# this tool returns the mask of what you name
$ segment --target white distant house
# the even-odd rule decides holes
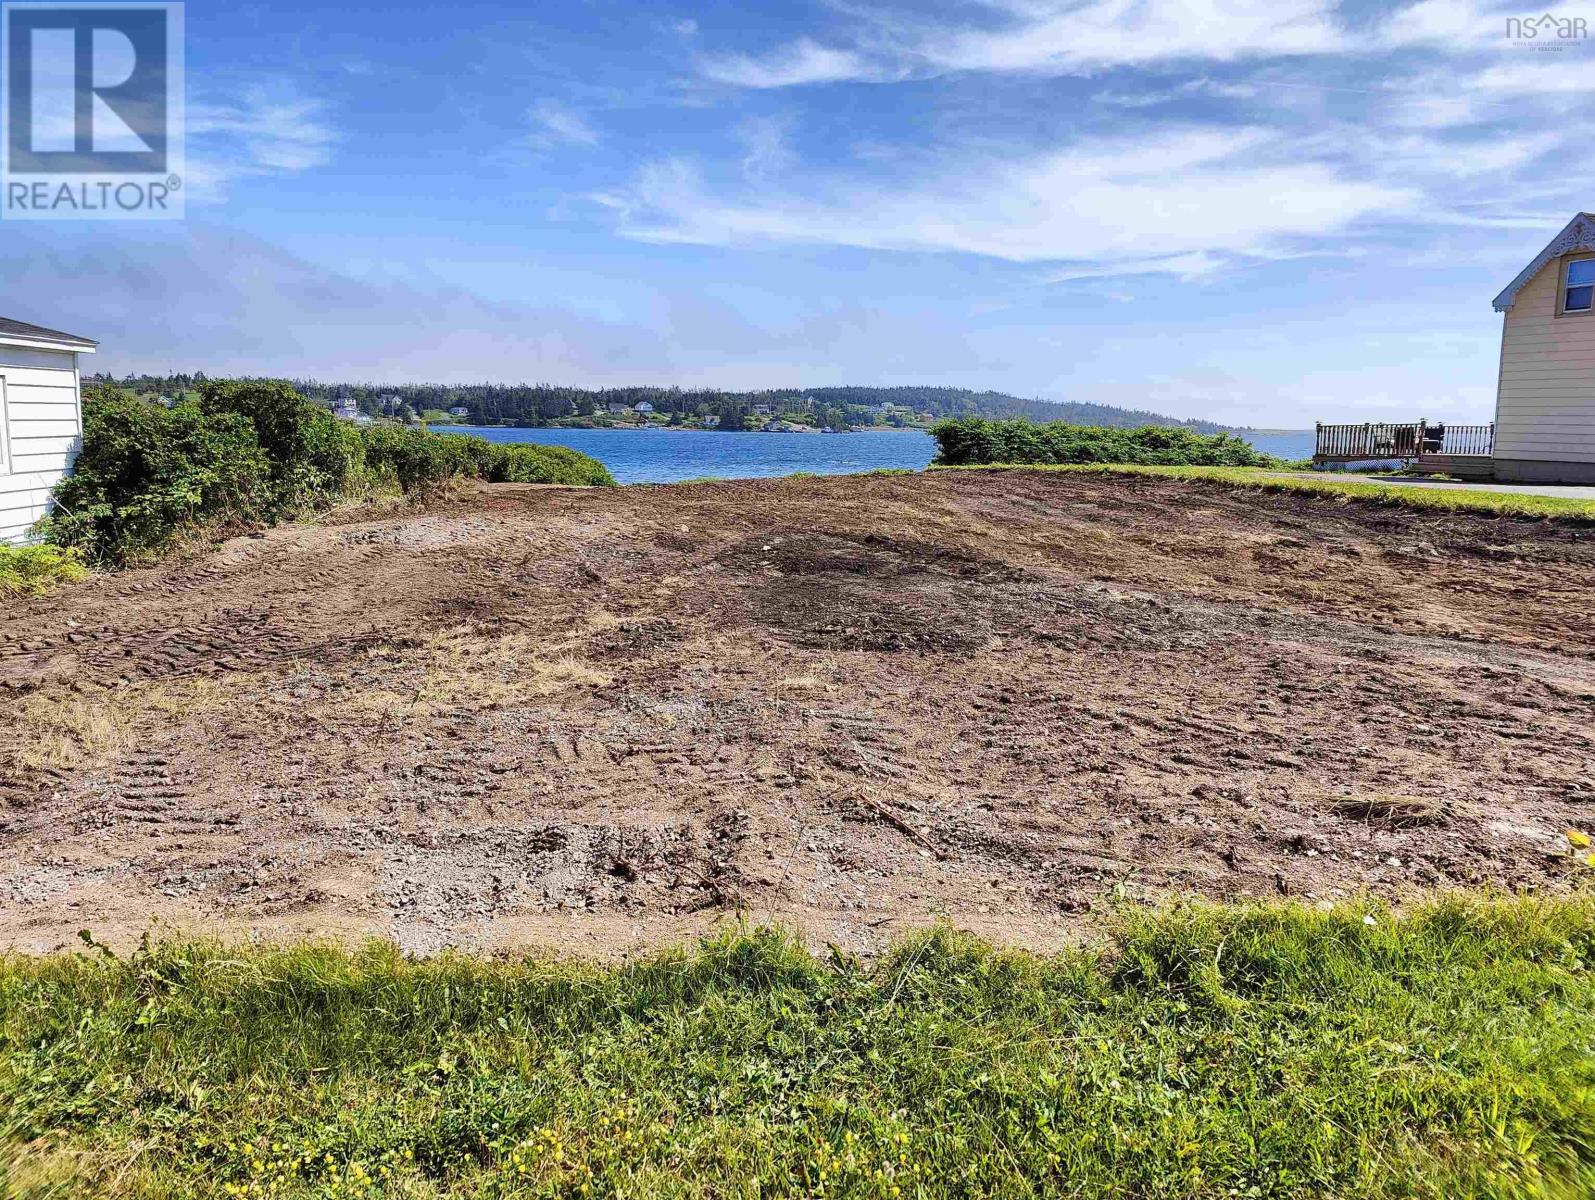
[[[635,406],[635,412],[643,414],[652,414],[655,410],[654,406],[648,401],[643,401]]]
[[[1493,456],[1493,477],[1503,481],[1595,483],[1595,212],[1577,214],[1493,302],[1496,310],[1504,313]]]
[[[83,442],[78,355],[93,353],[98,344],[90,339],[0,317],[0,543],[15,544],[28,540],[30,528],[50,510],[52,488],[70,471]]]
[[[470,410],[464,406],[453,406],[448,410],[449,414],[458,417],[469,416]]]
[[[333,400],[333,412],[336,417],[346,420],[354,421],[359,414],[357,403],[352,396],[345,393],[340,395]]]

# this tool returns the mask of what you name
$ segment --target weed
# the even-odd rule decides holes
[[[90,575],[77,551],[54,546],[33,546],[17,547],[0,545],[0,600],[10,597],[39,595],[65,584],[80,582]]]

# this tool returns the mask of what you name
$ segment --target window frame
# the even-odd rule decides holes
[[[13,474],[13,457],[11,451],[10,423],[6,382],[6,375],[0,372],[0,476]]]
[[[1595,279],[1589,284],[1571,284],[1569,281],[1574,264],[1595,263],[1595,255],[1584,255],[1577,257],[1570,257],[1565,260],[1560,273],[1557,303],[1557,315],[1575,317],[1588,315],[1595,311],[1595,291],[1593,291],[1590,306],[1582,308],[1567,308],[1567,293],[1574,287],[1595,287]]]

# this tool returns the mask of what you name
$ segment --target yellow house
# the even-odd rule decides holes
[[[1494,475],[1498,480],[1522,482],[1595,483],[1595,213],[1579,213],[1494,300],[1494,308],[1504,314],[1494,445]]]

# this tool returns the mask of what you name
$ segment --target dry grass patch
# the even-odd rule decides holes
[[[601,687],[611,682],[612,677],[570,654],[557,653],[571,642],[549,643],[546,639],[523,633],[490,638],[466,625],[425,638],[417,651],[401,652],[385,651],[375,657],[407,656],[421,660],[421,673],[411,690],[375,689],[359,693],[348,700],[352,708],[385,716],[453,709],[478,710],[505,707],[552,695],[576,686]]]
[[[1449,812],[1448,806],[1438,799],[1395,795],[1368,795],[1338,798],[1333,805],[1334,811],[1340,815],[1364,820],[1371,824],[1394,828],[1410,828],[1443,823]]]
[[[110,689],[38,692],[25,698],[8,740],[12,745],[0,748],[0,762],[15,768],[35,770],[81,768],[102,764],[134,747],[140,722],[148,716],[179,719],[216,711],[232,700],[245,676],[232,676],[222,679],[198,678],[174,684],[161,683]]]
[[[12,766],[33,770],[75,768],[105,760],[131,747],[133,736],[133,715],[126,707],[112,702],[109,693],[99,696],[41,693],[25,698],[13,736],[15,744],[6,756]]]

